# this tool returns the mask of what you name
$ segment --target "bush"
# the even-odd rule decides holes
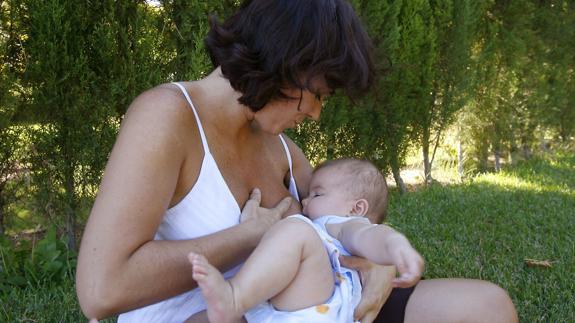
[[[36,244],[29,240],[23,240],[14,242],[6,238],[0,238],[0,292],[5,293],[11,288],[18,287],[58,284],[60,284],[67,279],[73,279],[76,266],[77,254],[67,249],[66,243],[57,237],[56,230],[52,228],[46,232],[44,237]]]

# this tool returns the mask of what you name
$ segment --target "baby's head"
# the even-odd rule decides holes
[[[325,215],[355,216],[365,216],[373,223],[379,223],[384,219],[387,207],[387,187],[385,179],[376,167],[370,161],[355,159],[338,159],[321,163],[314,171],[310,182],[309,193],[308,197],[302,201],[303,207],[303,213],[312,219]]]

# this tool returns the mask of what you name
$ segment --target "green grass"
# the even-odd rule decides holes
[[[73,279],[69,279],[60,285],[47,284],[38,286],[34,286],[30,285],[25,288],[15,288],[11,290],[4,295],[0,295],[0,322],[24,322],[28,323],[43,322],[58,323],[81,322],[87,322],[82,313],[79,307],[75,292]],[[99,321],[102,323],[110,323],[115,321],[115,319]]]
[[[478,175],[472,182],[456,185],[442,186],[438,184],[401,197],[394,195],[391,200],[389,220],[392,225],[406,234],[427,261],[426,278],[449,277],[479,278],[494,282],[508,290],[518,310],[521,322],[575,322],[575,156],[571,154],[532,160],[497,174]],[[14,289],[0,296],[0,322],[81,322],[85,321],[79,309],[75,295],[73,283],[71,279],[60,285],[31,286],[21,289]],[[524,258],[530,258],[553,261],[553,268],[534,268],[526,266]]]
[[[508,290],[518,310],[521,322],[575,322],[575,156],[559,155],[545,159],[538,159],[523,163],[512,169],[496,174],[486,174],[478,176],[470,183],[447,186],[436,185],[401,197],[393,196],[391,202],[389,220],[392,225],[406,234],[427,261],[426,278],[461,277],[484,279],[494,282]],[[524,258],[553,261],[553,268],[533,268],[526,266]]]
[[[0,322],[79,322],[86,321],[80,311],[74,291],[73,282],[70,280],[59,286],[29,286],[25,289],[15,288],[11,290],[5,295],[2,296],[2,300],[0,308]]]

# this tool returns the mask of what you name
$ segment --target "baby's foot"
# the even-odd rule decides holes
[[[241,322],[242,313],[237,313],[234,304],[234,299],[233,290],[230,284],[224,278],[217,268],[213,267],[204,256],[195,253],[191,253],[187,256],[193,267],[193,278],[198,283],[207,305],[207,312],[208,318],[211,323],[232,323]]]

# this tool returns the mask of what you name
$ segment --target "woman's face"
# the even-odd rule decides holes
[[[254,120],[263,131],[274,134],[278,134],[287,129],[295,127],[307,118],[317,121],[319,119],[323,102],[326,96],[330,94],[330,90],[323,83],[316,87],[312,87],[312,90],[296,88],[283,89],[282,91],[286,98],[275,99],[267,104],[260,110],[254,113]]]

